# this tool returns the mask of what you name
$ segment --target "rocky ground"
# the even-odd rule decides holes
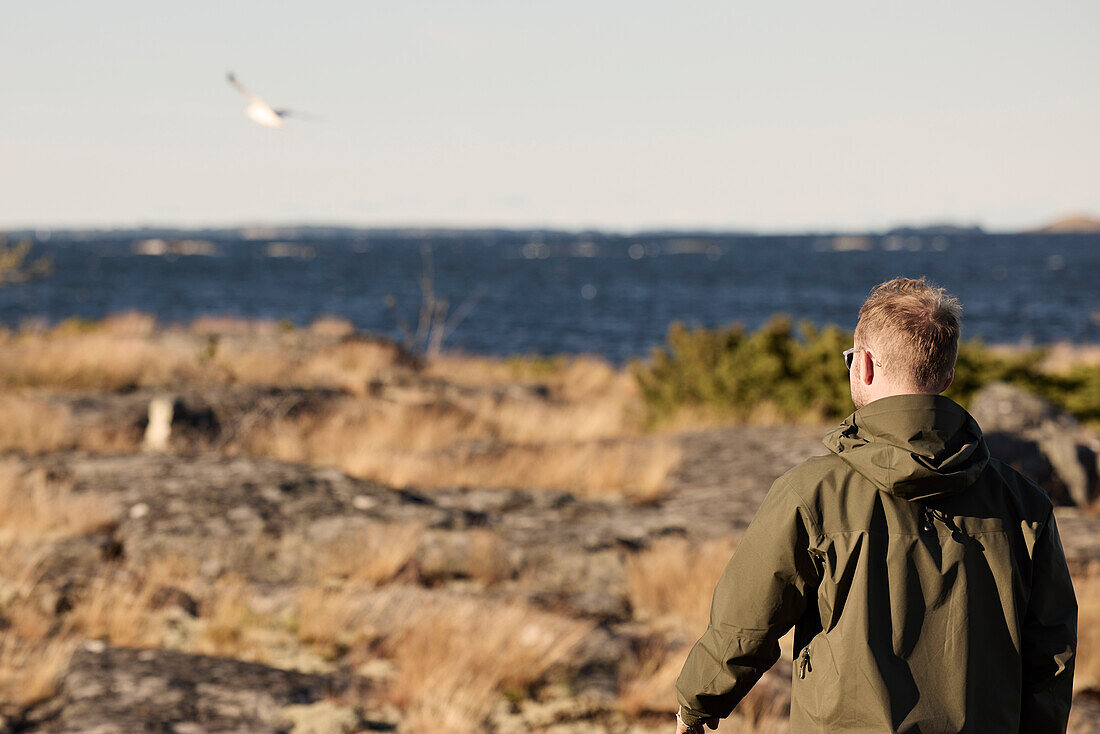
[[[67,484],[74,496],[93,491],[104,500],[108,520],[100,530],[58,542],[44,561],[37,596],[61,614],[75,606],[105,565],[141,568],[162,557],[199,558],[198,574],[211,582],[232,573],[263,595],[269,610],[288,603],[292,589],[317,582],[317,553],[333,540],[398,526],[422,529],[393,583],[375,590],[376,605],[392,604],[395,618],[415,595],[521,597],[537,607],[595,622],[572,663],[574,678],[570,697],[527,702],[492,714],[496,731],[666,731],[668,722],[627,721],[614,705],[619,668],[646,635],[632,620],[626,566],[631,555],[663,538],[735,537],[743,530],[774,477],[801,459],[823,452],[820,428],[733,426],[679,433],[685,457],[662,499],[646,504],[578,499],[567,493],[538,490],[398,490],[325,469],[258,458],[137,453],[117,455],[65,452],[18,459],[22,471]],[[126,649],[93,639],[77,648],[54,695],[23,710],[9,711],[8,732],[172,732],[389,731],[399,727],[401,713],[381,699],[372,707],[371,691],[385,684],[364,665],[355,673],[333,665],[315,665],[313,672],[165,649]],[[1068,557],[1079,567],[1100,556],[1100,516],[1065,507],[1058,510]],[[159,603],[193,616],[198,602],[185,591],[164,586]],[[1099,702],[1082,692],[1075,732],[1094,731]],[[471,569],[470,545],[474,537],[490,538],[488,568]],[[371,622],[377,627],[401,621],[376,611]],[[356,706],[340,704],[353,691]]]
[[[738,425],[647,433],[637,425],[639,402],[629,377],[600,364],[510,364],[455,360],[423,366],[391,346],[339,331],[287,332],[245,324],[242,332],[158,331],[140,318],[116,326],[16,337],[0,346],[0,382],[23,387],[0,395],[0,733],[269,732],[332,734],[366,731],[617,733],[670,731],[675,677],[688,647],[704,629],[713,583],[775,477],[807,457],[822,453],[826,426]],[[1100,438],[1040,402],[996,386],[971,406],[996,453],[1035,477],[1054,498],[1067,557],[1081,580],[1100,559],[1100,513],[1095,512]],[[783,734],[790,687],[790,643],[784,655],[723,728],[758,734]],[[1099,664],[1094,660],[1079,678],[1072,731],[1100,731]]]

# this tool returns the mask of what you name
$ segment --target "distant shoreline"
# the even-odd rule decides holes
[[[14,327],[36,317],[50,325],[71,317],[94,319],[131,310],[151,314],[166,322],[185,322],[208,313],[281,320],[303,327],[323,316],[344,317],[362,331],[400,337],[402,327],[417,331],[425,292],[448,309],[445,347],[459,346],[475,354],[546,354],[599,352],[616,364],[647,354],[664,342],[673,321],[713,328],[740,323],[753,330],[779,312],[794,320],[851,327],[863,297],[874,284],[895,276],[924,277],[956,294],[966,306],[965,333],[995,343],[1100,342],[1100,308],[1093,275],[1100,266],[1100,234],[995,235],[970,233],[938,234],[739,236],[672,234],[624,235],[510,231],[425,233],[417,229],[389,235],[374,230],[348,235],[335,231],[251,231],[250,238],[194,232],[178,236],[146,231],[78,237],[44,236],[30,248],[11,237],[7,248],[27,248],[27,263],[48,259],[52,275],[0,288],[0,322]]]
[[[183,226],[154,224],[138,226],[70,226],[24,225],[0,229],[9,240],[28,239],[40,241],[78,241],[129,238],[227,238],[247,240],[283,239],[341,239],[357,236],[405,237],[411,239],[486,236],[574,237],[588,235],[613,237],[793,237],[1005,235],[1036,234],[1094,234],[1100,231],[1100,219],[1083,215],[1075,215],[1057,219],[1037,227],[1005,230],[987,229],[979,225],[946,223],[916,226],[897,226],[889,228],[838,228],[771,231],[733,228],[645,228],[636,230],[594,227],[538,227],[426,226],[404,225],[388,226],[328,224],[253,224],[202,226]]]

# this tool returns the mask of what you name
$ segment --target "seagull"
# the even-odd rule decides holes
[[[266,127],[279,129],[285,126],[285,118],[289,117],[304,118],[309,116],[286,109],[277,109],[272,107],[261,98],[243,85],[230,70],[227,74],[227,81],[250,102],[245,111],[247,116],[255,122]]]

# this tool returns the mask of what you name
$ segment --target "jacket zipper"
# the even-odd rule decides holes
[[[800,656],[799,665],[799,679],[805,679],[807,671],[812,671],[812,667],[810,664],[810,646],[808,645],[803,650]]]
[[[930,508],[922,505],[922,530],[925,532],[932,532],[935,530],[934,521],[935,516]]]

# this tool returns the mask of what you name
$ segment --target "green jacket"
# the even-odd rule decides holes
[[[689,653],[676,685],[684,721],[726,717],[780,655],[778,638],[795,627],[790,733],[842,732],[916,734],[1051,734],[1067,730],[1076,642],[1077,604],[1049,498],[1036,484],[990,456],[976,421],[960,406],[944,396],[910,394],[877,399],[854,413],[823,440],[832,453],[808,460],[776,479],[715,588],[708,628]]]

